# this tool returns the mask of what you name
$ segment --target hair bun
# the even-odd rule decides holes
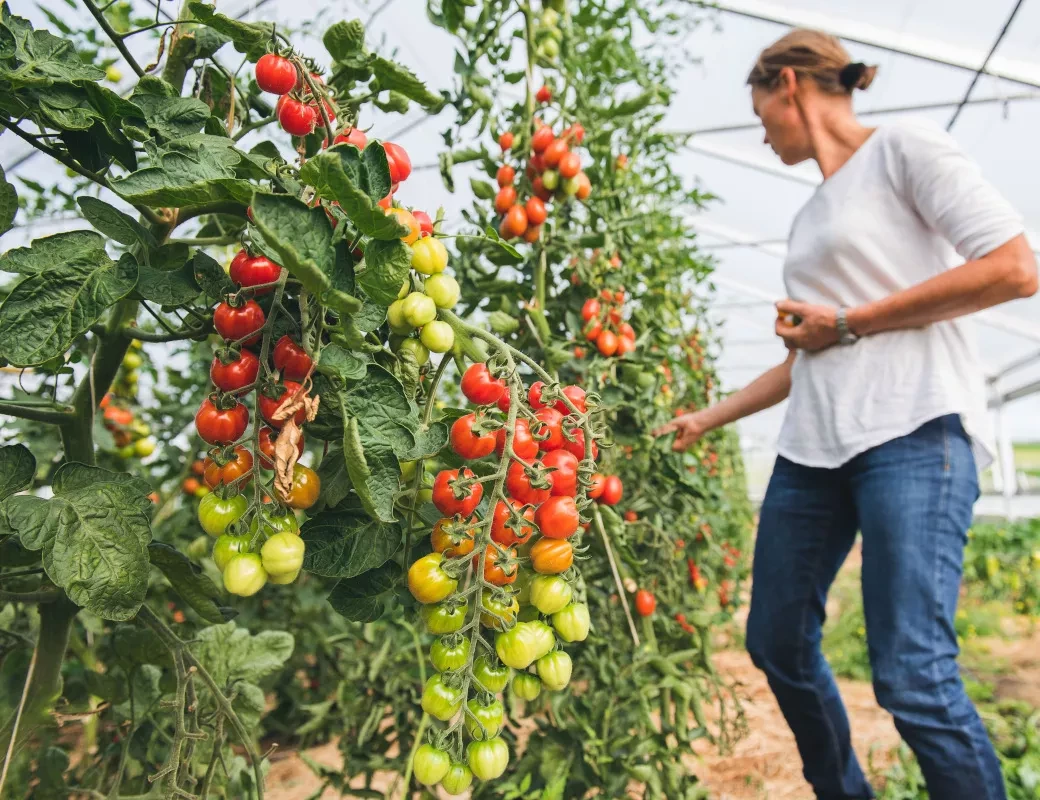
[[[869,66],[861,62],[853,62],[848,64],[840,70],[838,77],[839,83],[847,89],[850,93],[855,89],[867,89],[871,84],[876,74],[877,70],[877,66]]]

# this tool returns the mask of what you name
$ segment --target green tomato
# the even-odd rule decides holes
[[[263,587],[267,580],[267,574],[263,567],[260,555],[253,553],[245,553],[232,556],[228,562],[223,572],[223,580],[225,588],[229,593],[245,597],[254,595]]]
[[[533,605],[529,605],[522,606],[517,618],[519,621],[528,622],[539,619],[541,613]]]
[[[225,533],[218,537],[213,546],[212,557],[218,569],[223,572],[231,558],[235,555],[249,552],[249,546],[252,538],[250,534],[234,535]]]
[[[269,582],[273,584],[285,585],[294,583],[300,574],[300,570],[295,570],[297,571],[276,575],[269,575],[268,578]]]
[[[435,320],[423,326],[420,332],[421,343],[430,351],[436,353],[444,353],[449,351],[454,343],[454,331],[448,323],[440,320]]]
[[[541,658],[552,650],[556,643],[555,636],[551,627],[545,623],[539,620],[523,623],[527,625],[534,643],[535,651],[535,659]]]
[[[390,329],[393,333],[400,335],[408,335],[414,328],[405,317],[404,312],[404,301],[399,299],[394,301],[389,307],[387,311],[387,318]]]
[[[428,488],[421,488],[416,494],[416,500],[419,505],[432,502],[432,488],[426,487]]]
[[[541,18],[541,23],[543,26],[550,27],[557,25],[560,17],[558,12],[551,8],[546,8],[543,12]]]
[[[285,531],[273,535],[264,543],[261,549],[261,556],[264,569],[272,576],[295,575],[302,568],[305,550],[305,544],[303,540],[298,534]]]
[[[400,300],[404,299],[411,290],[411,283],[409,279],[405,279],[397,296],[397,299]]]
[[[425,743],[418,748],[413,759],[413,773],[417,781],[428,786],[432,786],[438,783],[448,774],[451,763],[450,757],[448,753]]]
[[[536,660],[536,667],[539,677],[546,688],[552,691],[558,691],[564,689],[570,682],[572,671],[572,661],[570,656],[562,650],[556,650]]]
[[[478,779],[486,781],[496,779],[504,773],[509,761],[509,751],[506,743],[500,736],[492,739],[471,742],[467,749],[467,761],[472,772]]]
[[[116,451],[118,457],[125,460],[134,457],[136,452],[134,445],[127,445],[120,448]]]
[[[435,674],[428,679],[423,690],[421,706],[424,711],[439,720],[446,722],[456,715],[462,706],[463,696],[461,688],[448,685],[440,674]]]
[[[552,615],[552,623],[557,634],[563,641],[568,642],[584,641],[587,637],[590,629],[590,614],[587,606],[582,603],[573,603]]]
[[[400,461],[399,465],[401,472],[401,479],[406,482],[411,480],[414,476],[416,471],[417,461]]]
[[[549,191],[554,191],[559,184],[559,174],[554,170],[547,169],[542,174],[542,182],[545,189]]]
[[[569,583],[557,575],[537,575],[530,583],[530,602],[540,613],[548,615],[553,614],[563,609],[570,603],[572,596],[572,589]]]
[[[431,275],[425,282],[423,292],[434,300],[436,307],[444,309],[451,309],[458,303],[461,294],[460,286],[454,277],[445,273]]]
[[[446,634],[455,632],[461,629],[465,623],[469,603],[464,602],[463,604],[451,606],[443,603],[429,605],[425,605],[421,608],[420,613],[428,632],[432,634]]]
[[[122,360],[122,366],[125,370],[130,371],[139,369],[143,363],[143,358],[139,353],[132,351],[127,351]]]
[[[422,327],[436,318],[436,304],[432,298],[420,292],[412,292],[401,302],[404,319],[414,328]]]
[[[300,529],[299,522],[291,510],[286,513],[271,515],[263,514],[263,532],[267,536],[283,532],[298,534]],[[255,535],[260,527],[260,514],[256,514],[249,525],[249,533]]]
[[[536,676],[527,672],[519,672],[513,679],[511,686],[513,692],[516,697],[526,701],[531,701],[537,698],[541,692],[542,684],[541,680]]]
[[[187,551],[189,557],[196,560],[205,556],[209,549],[210,538],[205,535],[200,535],[193,540],[188,546]]]
[[[479,686],[490,693],[496,694],[502,691],[507,684],[512,670],[507,666],[496,661],[493,663],[489,655],[481,655],[474,662],[472,670],[473,677]]]
[[[558,42],[553,38],[547,38],[538,46],[538,53],[546,59],[552,61],[558,57],[560,50]]]
[[[580,182],[576,175],[574,177],[566,179],[562,182],[562,189],[566,196],[574,196],[580,187]]]
[[[205,495],[200,502],[198,510],[198,519],[204,531],[214,537],[223,534],[229,526],[244,515],[248,507],[248,501],[244,495],[237,495],[223,499],[217,492]]]
[[[452,762],[448,772],[441,781],[441,787],[450,795],[460,795],[468,790],[472,784],[473,780],[473,773],[466,764],[458,762]]]
[[[504,709],[502,702],[494,698],[488,705],[481,704],[477,698],[471,698],[467,704],[467,712],[464,718],[465,725],[471,736],[475,739],[487,739],[497,736],[503,727]]]
[[[535,623],[529,622],[518,622],[513,628],[497,635],[495,642],[496,654],[503,663],[515,669],[525,669],[537,658],[541,655],[538,636],[530,626]]]
[[[515,581],[512,585],[516,593],[516,599],[522,605],[530,605],[530,586],[535,574],[532,570],[522,567],[517,570],[517,577]],[[529,557],[526,553],[524,557]]]
[[[149,456],[156,450],[156,443],[154,439],[150,438],[144,438],[136,441],[133,446],[135,455],[142,458]]]
[[[201,485],[195,490],[194,495],[195,497],[200,499],[205,497],[209,495],[212,491],[206,485]]]
[[[118,83],[123,77],[121,70],[113,64],[107,67],[105,71],[105,76],[108,81],[112,83]]]
[[[429,361],[429,351],[425,345],[419,340],[412,338],[407,338],[401,342],[398,348],[398,352],[405,350],[412,352],[419,367],[423,366]]]
[[[517,598],[506,593],[498,593],[485,589],[482,593],[482,606],[484,610],[481,616],[481,621],[483,625],[499,630],[509,627],[516,620],[519,609]]]
[[[135,435],[142,438],[150,436],[151,431],[150,427],[145,423],[139,419],[135,419],[131,422],[130,429]]]
[[[471,641],[467,638],[461,638],[446,636],[439,639],[431,646],[430,655],[431,661],[435,669],[439,672],[457,670],[461,668],[467,663],[471,648]]]
[[[427,236],[417,240],[411,245],[412,251],[411,265],[418,272],[425,275],[433,275],[443,272],[448,262],[448,252],[443,242],[432,236]]]

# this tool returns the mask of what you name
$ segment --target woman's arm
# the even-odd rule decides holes
[[[937,275],[917,285],[884,298],[847,310],[847,322],[850,330],[861,337],[886,331],[921,327],[973,313],[1016,299],[1032,296],[1038,290],[1038,276],[1036,259],[1024,235],[1019,235],[982,257]],[[789,347],[814,351],[837,344],[836,308],[785,300],[776,304],[779,312],[798,315],[802,321],[796,326],[777,320],[776,331]]]
[[[788,396],[791,384],[791,368],[795,354],[793,350],[783,363],[767,371],[745,387],[735,392],[716,404],[700,410],[682,415],[653,431],[654,436],[661,436],[676,431],[677,435],[672,448],[677,451],[686,450],[710,431],[776,405]]]

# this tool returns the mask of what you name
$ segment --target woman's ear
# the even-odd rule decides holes
[[[778,75],[777,84],[777,88],[786,101],[790,102],[793,98],[798,88],[798,82],[797,75],[794,69],[788,66],[781,69]]]

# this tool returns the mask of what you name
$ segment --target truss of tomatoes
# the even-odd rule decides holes
[[[511,399],[506,382],[484,363],[471,364],[461,379],[462,394],[478,408],[459,417],[451,426],[449,445],[465,462],[508,459],[503,494],[483,505],[486,484],[467,466],[439,471],[432,484],[432,502],[443,516],[432,528],[432,552],[411,563],[407,580],[428,631],[437,636],[429,654],[436,672],[427,682],[422,695],[423,711],[449,725],[418,751],[413,767],[419,782],[451,789],[465,773],[486,780],[500,776],[509,762],[508,748],[498,734],[505,716],[500,694],[509,684],[516,697],[530,704],[543,690],[562,691],[570,681],[572,661],[561,645],[586,639],[590,628],[589,611],[576,585],[574,538],[583,527],[579,509],[591,498],[610,504],[621,501],[621,479],[591,472],[599,452],[595,440],[587,444],[580,417],[588,412],[586,393],[580,386],[548,387],[540,381],[521,391],[510,449],[506,453],[506,426]],[[479,570],[483,550],[483,572],[470,588],[460,591],[460,582],[470,569]],[[482,626],[495,632],[493,649],[489,638],[472,636],[466,631]],[[478,591],[480,600],[479,622],[468,610]],[[472,741],[463,753],[463,727]]]
[[[603,289],[598,296],[587,299],[582,306],[581,315],[583,322],[582,336],[595,345],[599,353],[605,357],[617,356],[622,357],[636,349],[636,332],[624,317],[625,292],[621,289],[614,291]]]
[[[572,196],[583,202],[591,195],[592,183],[581,167],[581,155],[571,148],[581,143],[586,132],[579,122],[569,126],[556,136],[550,126],[536,122],[536,128],[530,139],[530,151],[527,161],[525,176],[518,188],[516,168],[507,163],[502,164],[497,171],[496,177],[499,188],[494,200],[495,211],[502,216],[498,231],[505,240],[521,237],[529,244],[540,239],[542,225],[548,217],[547,203],[552,201],[565,202]],[[506,131],[499,136],[499,144],[504,154],[511,153],[515,139],[514,133]]]

